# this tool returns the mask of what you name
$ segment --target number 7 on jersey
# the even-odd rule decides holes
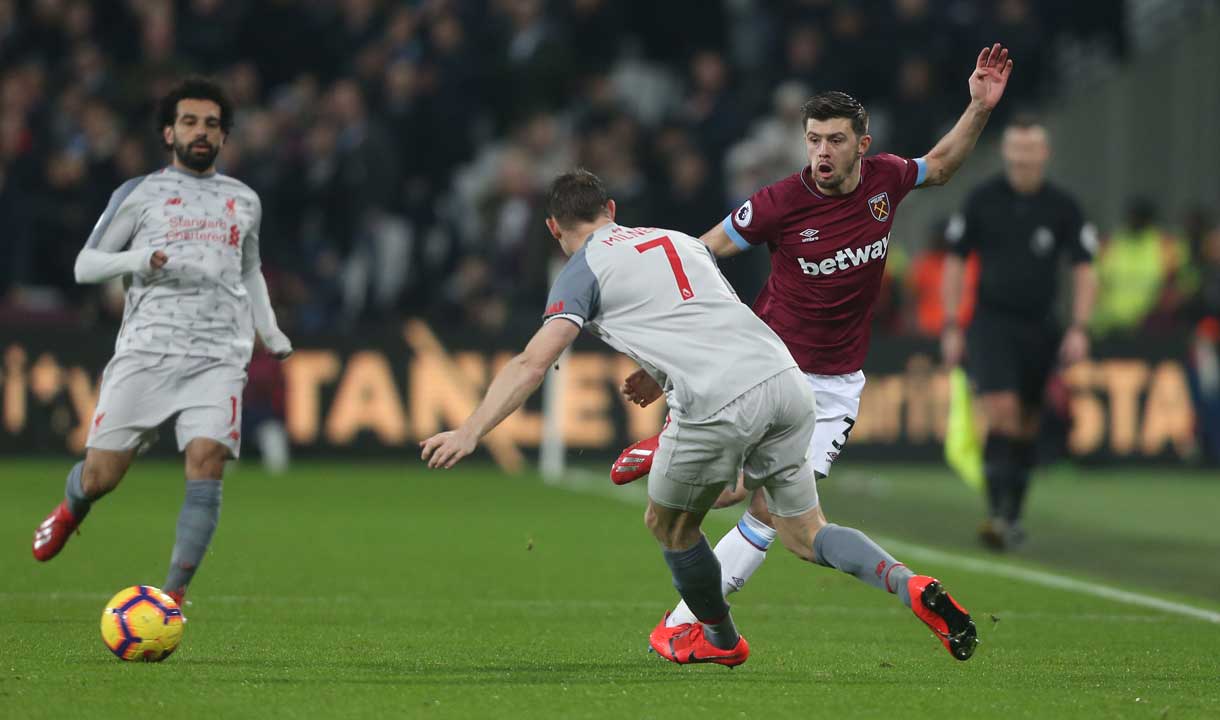
[[[668,236],[662,236],[634,246],[637,251],[642,254],[654,248],[660,247],[664,249],[683,301],[689,300],[695,296],[676,249],[671,240]]]

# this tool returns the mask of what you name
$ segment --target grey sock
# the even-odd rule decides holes
[[[185,498],[178,520],[176,540],[173,550],[170,567],[164,588],[167,592],[172,591],[184,592],[202,560],[209,545],[219,519],[222,490],[221,480],[187,480]]]
[[[903,564],[899,563],[869,538],[857,529],[828,524],[819,531],[815,537],[813,547],[816,563],[848,573],[873,586],[898,595],[903,604],[910,608],[910,597],[906,582],[915,574]]]
[[[83,462],[79,462],[68,472],[65,489],[65,496],[68,508],[77,522],[82,521],[88,513],[94,500],[86,496],[82,484]]]
[[[721,649],[731,649],[737,644],[738,634],[731,618],[729,604],[724,600],[720,564],[705,537],[701,537],[698,543],[690,549],[681,551],[663,550],[665,559],[671,570],[675,587],[694,615],[704,626],[705,635],[712,644]]]

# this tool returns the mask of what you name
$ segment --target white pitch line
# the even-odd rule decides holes
[[[442,601],[432,600],[405,602],[400,598],[339,595],[286,596],[276,595],[204,595],[199,596],[201,605],[299,605],[334,606],[382,604],[433,609],[446,605]],[[906,615],[909,611],[897,605],[882,607],[866,607],[856,604],[790,603],[752,602],[753,598],[742,602],[741,607],[752,613],[760,612],[804,616],[890,617]],[[544,609],[549,611],[583,613],[607,611],[652,611],[658,607],[655,601],[637,601],[582,599],[503,599],[486,601],[490,607],[528,610]],[[1073,620],[1101,622],[1158,624],[1177,621],[1161,613],[1145,614],[1078,612],[1029,612],[1022,610],[999,610],[995,612],[1006,620]],[[104,602],[110,594],[101,592],[68,592],[0,591],[0,599],[19,600]]]
[[[1188,617],[1220,625],[1220,612],[1213,611],[1141,593],[1123,590],[1099,583],[1081,580],[1061,575],[990,560],[986,561],[889,538],[883,538],[885,545],[901,550],[901,554],[974,572],[1019,580],[1032,584],[1083,594]]]
[[[1220,612],[1180,603],[1141,593],[1123,590],[1099,583],[1087,581],[992,560],[982,560],[890,538],[875,538],[888,547],[901,550],[901,554],[974,572],[1023,581],[1028,583],[1082,594],[1187,617],[1220,625]],[[637,502],[642,495],[612,492],[608,494],[609,482],[586,470],[568,471],[581,481],[576,483],[564,483],[560,487],[630,502]]]

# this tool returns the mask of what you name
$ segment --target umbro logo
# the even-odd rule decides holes
[[[819,230],[813,229],[807,229],[799,233],[802,238],[802,242],[812,242],[818,239]]]

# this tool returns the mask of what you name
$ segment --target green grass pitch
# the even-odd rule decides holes
[[[646,635],[675,598],[664,562],[642,523],[642,487],[614,488],[598,472],[572,472],[572,482],[553,488],[532,476],[508,477],[482,464],[429,474],[413,458],[396,465],[302,461],[288,476],[272,478],[245,462],[226,479],[222,520],[210,553],[191,590],[184,645],[160,665],[125,664],[112,657],[99,640],[98,621],[106,598],[125,585],[163,581],[182,491],[180,464],[156,460],[139,463],[117,493],[100,502],[61,556],[44,566],[29,557],[32,529],[59,499],[68,462],[3,460],[0,485],[0,718],[84,717],[461,718],[1220,718],[1220,624],[987,572],[977,561],[1046,571],[1220,612],[1220,477],[1174,470],[1042,474],[1034,489],[1029,545],[1020,555],[996,560],[971,546],[980,501],[941,469],[843,465],[820,487],[828,517],[874,534],[917,570],[939,576],[976,617],[983,642],[972,661],[956,663],[897,600],[831,570],[804,564],[777,547],[748,588],[733,598],[735,616],[754,653],[741,669],[673,666],[646,652]],[[714,513],[707,526],[713,543],[740,512]]]

